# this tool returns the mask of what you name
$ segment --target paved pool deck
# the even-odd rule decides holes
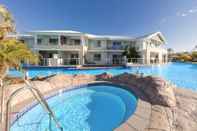
[[[147,130],[150,123],[151,113],[151,104],[140,99],[139,98],[136,110],[134,114],[124,123],[118,128],[114,131],[143,131]]]

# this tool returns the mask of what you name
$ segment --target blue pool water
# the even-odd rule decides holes
[[[140,67],[139,71],[141,72],[139,73],[143,73],[146,75],[151,75],[160,76],[170,81],[180,87],[188,88],[193,90],[197,90],[197,64],[183,63],[172,63],[170,64],[158,66],[154,66]],[[41,68],[37,67],[35,68],[30,68],[29,70],[29,74],[31,77],[40,76],[45,76],[53,74],[91,74],[95,75],[96,74],[100,74],[106,72],[116,75],[126,72],[131,73],[136,73],[137,70],[139,70],[135,67],[128,68],[122,67],[116,67],[105,69],[96,69],[82,70],[76,69],[56,68]],[[21,76],[21,73],[12,70],[11,72],[10,70],[10,75],[15,76]]]
[[[57,117],[60,123],[63,127],[64,131],[111,131],[116,128],[133,114],[136,108],[137,98],[131,93],[126,90],[122,89],[118,87],[118,88],[113,85],[107,84],[95,84],[93,85],[89,85],[86,87],[76,89],[68,92],[64,92],[55,96],[49,98],[47,101]],[[15,121],[11,127],[11,131],[60,131],[56,129],[54,123],[50,124],[53,126],[49,127],[49,116],[45,113],[40,105],[36,105],[25,113],[16,121]]]

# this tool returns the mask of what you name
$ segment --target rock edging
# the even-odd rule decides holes
[[[175,86],[169,82],[159,77],[148,76],[144,77],[138,75],[126,73],[112,77],[112,75],[110,74],[105,73],[98,75],[95,77],[99,80],[103,80],[126,84],[134,87],[131,88],[134,88],[143,92],[146,97],[148,97],[148,99],[151,104],[167,106],[168,107],[175,107],[176,105],[176,100],[175,95],[173,90]]]

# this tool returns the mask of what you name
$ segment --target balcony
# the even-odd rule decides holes
[[[81,45],[80,44],[66,43],[59,43],[61,44],[57,43],[39,43],[41,44],[36,44],[34,47],[34,49],[43,50],[73,50],[77,51],[81,49]]]
[[[107,46],[107,50],[124,50],[124,47],[121,45],[115,46],[117,45],[110,45],[112,46]]]
[[[107,41],[107,49],[110,50],[124,50],[124,47],[122,42],[120,41]]]

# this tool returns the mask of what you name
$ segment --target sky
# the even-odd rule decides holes
[[[72,30],[101,35],[122,35],[134,37],[140,36],[154,32],[161,31],[165,37],[167,41],[166,47],[172,48],[176,51],[191,51],[197,43],[197,0],[0,0],[0,4],[4,5],[9,9],[13,16],[16,24],[17,32],[23,32],[35,30]]]

